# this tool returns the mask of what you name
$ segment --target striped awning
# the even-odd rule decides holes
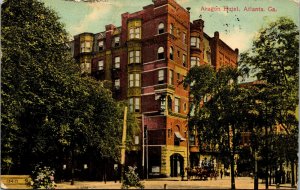
[[[174,132],[176,137],[179,139],[181,140],[179,141],[184,141],[187,140],[183,137],[182,136],[179,132]]]

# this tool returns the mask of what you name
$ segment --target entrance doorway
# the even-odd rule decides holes
[[[181,176],[181,175],[184,171],[184,160],[182,156],[180,154],[176,153],[170,156],[171,177],[176,177]]]

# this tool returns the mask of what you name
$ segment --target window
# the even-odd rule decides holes
[[[174,36],[174,25],[172,24],[170,24],[170,34],[173,34]]]
[[[104,41],[100,40],[102,41],[99,41],[98,45],[99,47],[99,51],[104,50]]]
[[[173,47],[170,47],[170,59],[173,60]]]
[[[91,52],[91,42],[87,42],[85,43],[87,52]]]
[[[132,112],[133,112],[133,106],[134,106],[133,102],[133,98],[129,98],[129,111]]]
[[[173,78],[174,80],[174,74],[173,70],[169,70],[169,84],[173,85],[174,84],[173,80],[174,82]]]
[[[158,83],[160,84],[164,82],[164,70],[159,70],[158,73]]]
[[[135,51],[135,61],[136,63],[140,63],[140,51]]]
[[[172,100],[170,96],[167,96],[168,112],[169,110],[171,112],[173,108],[172,104]]]
[[[185,102],[183,106],[184,112],[188,111],[187,110],[187,104]]]
[[[140,87],[140,74],[138,73],[132,73],[134,74],[129,74],[129,87]]]
[[[120,38],[121,37],[117,36],[115,37],[114,38],[114,47],[116,47],[120,46]]]
[[[104,69],[104,64],[103,60],[99,60],[101,61],[98,61],[98,70],[100,71]]]
[[[177,57],[180,58],[180,51],[178,49],[177,53]]]
[[[194,104],[190,104],[190,116],[195,116],[195,108]]]
[[[120,68],[120,57],[118,56],[119,57],[115,57],[115,61],[114,68]]]
[[[135,74],[135,86],[138,87],[140,86],[140,74]]]
[[[130,51],[129,54],[129,63],[134,63],[134,51]]]
[[[129,63],[140,63],[141,61],[140,51],[130,51],[129,54]]]
[[[133,87],[134,85],[134,74],[130,74],[129,77],[129,87]]]
[[[193,47],[200,48],[200,38],[196,37],[191,37],[191,46]]]
[[[140,98],[136,97],[135,100],[135,112],[140,112]]]
[[[190,134],[189,137],[189,141],[190,145],[195,145],[195,135]]]
[[[187,42],[186,33],[183,33],[183,43],[186,44]]]
[[[200,64],[200,58],[196,57],[191,57],[191,67],[193,67],[197,65],[198,67]]]
[[[86,42],[82,42],[81,45],[81,50],[82,54],[84,52],[91,52],[92,48],[91,50],[91,42],[87,41]]]
[[[187,63],[186,59],[186,55],[183,54],[183,60],[182,60],[183,62],[183,66],[186,67],[187,66],[186,62]]]
[[[135,136],[135,140],[134,141],[135,143],[133,144],[138,145],[139,143],[139,136]]]
[[[160,23],[158,26],[158,34],[161,34],[165,32],[164,29],[164,23]]]
[[[177,73],[177,80],[180,81],[180,73]]]
[[[129,39],[140,39],[141,37],[141,27],[133,27],[129,29]]]
[[[166,108],[166,96],[161,96],[160,101],[160,108],[161,112],[164,112]]]
[[[140,112],[140,99],[139,97],[135,97],[133,98],[129,98],[129,111],[132,112]]]
[[[174,136],[174,145],[176,146],[180,146],[180,142],[182,138],[181,134],[180,133],[180,128],[177,124],[176,127],[178,129],[175,129]]]
[[[114,82],[115,89],[120,89],[120,79],[116,79]]]
[[[136,38],[140,39],[141,37],[141,27],[137,27],[136,29],[135,27],[135,38]]]
[[[175,112],[178,113],[180,112],[180,99],[179,98],[175,98]]]
[[[158,59],[164,59],[164,48],[163,47],[159,47],[158,52]]]

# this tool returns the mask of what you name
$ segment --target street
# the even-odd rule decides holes
[[[166,178],[154,179],[144,180],[145,189],[164,189],[165,186],[167,190],[168,189],[230,189],[230,177],[226,177],[222,179],[202,181],[193,180],[195,181],[181,181],[180,178]],[[102,182],[90,182],[84,181],[86,182],[75,182],[75,186],[71,186],[69,182],[66,182],[57,184],[57,188],[62,189],[72,188],[73,189],[121,189],[121,183],[112,181],[106,183]],[[236,185],[236,189],[253,189],[254,185],[253,183],[253,179],[249,177],[238,177],[235,181]],[[281,184],[279,189],[297,189],[295,188],[291,188],[291,184]],[[261,180],[259,180],[259,189],[265,189],[265,184],[261,184]],[[269,189],[276,189],[276,187],[273,183],[273,185],[269,186]]]

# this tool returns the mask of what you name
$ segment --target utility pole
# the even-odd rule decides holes
[[[127,119],[127,107],[124,108],[124,113],[123,128],[122,140],[121,153],[121,182],[123,182],[124,168],[125,162],[125,158],[126,142],[126,133],[127,127],[126,123]]]
[[[142,170],[143,180],[145,177],[145,136],[144,132],[145,134],[144,129],[144,114],[142,114]]]
[[[146,124],[144,131],[145,129],[145,133],[146,147],[146,179],[148,179],[148,165],[149,161],[148,152],[148,131],[147,126]]]

